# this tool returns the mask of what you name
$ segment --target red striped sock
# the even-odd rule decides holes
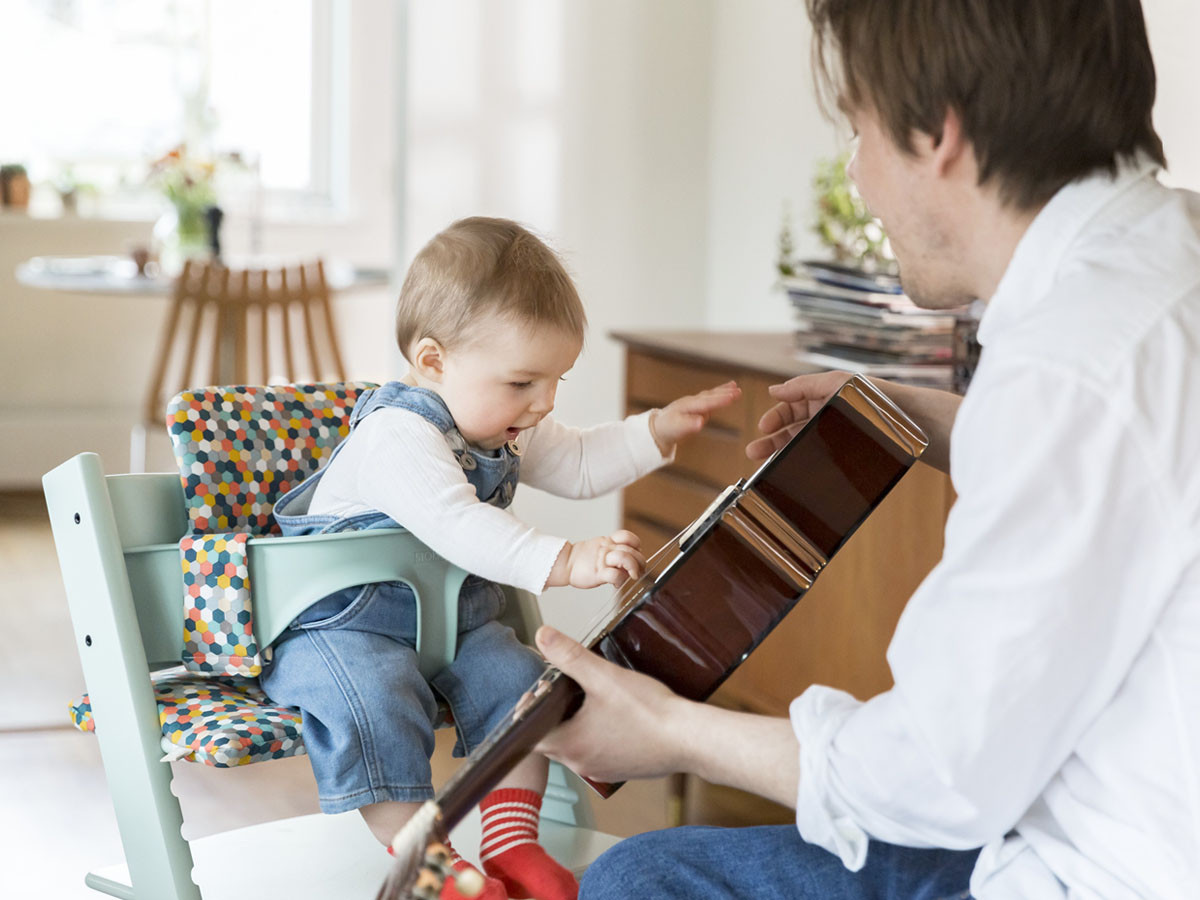
[[[571,872],[552,859],[537,842],[539,815],[543,797],[534,791],[510,788],[493,791],[481,803],[482,834],[480,856],[484,872],[502,882],[511,898],[536,898],[540,900],[577,900],[578,884]]]

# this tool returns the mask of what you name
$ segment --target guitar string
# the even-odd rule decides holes
[[[584,634],[580,641],[583,645],[589,647],[600,634],[623,615],[643,591],[647,581],[647,576],[655,571],[655,565],[665,554],[678,548],[679,535],[675,536],[656,551],[647,561],[644,574],[631,582],[627,582],[617,589],[612,597],[587,623]],[[649,583],[653,584],[660,573],[656,573]]]

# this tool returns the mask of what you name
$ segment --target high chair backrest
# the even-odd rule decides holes
[[[245,532],[253,534],[279,534],[279,529],[271,514],[276,500],[323,465],[350,430],[350,414],[361,393],[377,385],[365,382],[336,383],[268,386],[230,386],[190,389],[177,394],[167,405],[167,425],[180,473],[191,530],[196,533]]]

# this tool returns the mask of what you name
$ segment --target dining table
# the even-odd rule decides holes
[[[166,296],[173,290],[175,275],[151,263],[139,271],[139,266],[131,257],[113,255],[57,256],[35,256],[19,264],[15,271],[16,280],[24,286],[55,291],[91,294]],[[381,267],[365,267],[334,259],[325,263],[326,280],[331,290],[338,291],[384,286],[390,282],[391,270]],[[279,259],[258,256],[227,259],[227,265],[238,268],[268,267],[278,263]]]
[[[103,255],[77,256],[46,255],[33,257],[18,264],[15,270],[16,281],[27,287],[56,292],[95,295],[169,297],[175,288],[176,274],[161,268],[153,260],[140,266],[131,256]],[[388,268],[359,266],[343,260],[332,259],[324,261],[325,280],[331,294],[362,289],[384,287],[390,283],[392,274]],[[215,357],[215,384],[232,383],[235,357],[235,335],[232,329],[218,330],[219,345]],[[130,472],[144,471],[146,459],[146,423],[138,423],[132,428],[130,446]],[[288,263],[289,257],[223,257],[221,261],[231,268],[266,269]]]

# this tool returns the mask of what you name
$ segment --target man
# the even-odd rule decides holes
[[[538,633],[544,655],[585,686],[587,699],[579,714],[543,742],[542,751],[604,781],[687,771],[796,807],[796,828],[674,829],[625,840],[588,871],[582,897],[1023,898],[1200,897],[1200,431],[1200,200],[1155,181],[1164,156],[1150,119],[1156,83],[1139,0],[808,0],[819,69],[858,137],[850,173],[891,238],[907,293],[926,308],[948,308],[977,297],[989,301],[979,331],[983,357],[965,398],[883,384],[932,438],[926,461],[951,472],[959,498],[947,522],[944,557],[910,600],[888,652],[896,686],[864,704],[836,690],[813,686],[791,704],[789,721],[737,713],[684,701],[649,679],[609,665],[550,628]],[[778,446],[846,376],[826,373],[777,386],[752,457]]]

